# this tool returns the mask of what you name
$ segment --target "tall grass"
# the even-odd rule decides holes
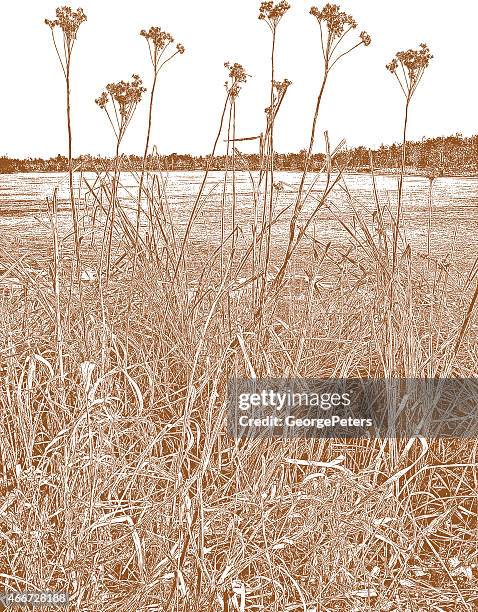
[[[292,194],[274,182],[273,123],[288,86],[279,87],[271,71],[271,105],[266,118],[261,171],[242,167],[252,184],[252,229],[238,213],[237,169],[241,159],[234,127],[237,98],[248,77],[243,65],[227,63],[228,81],[212,152],[197,192],[180,220],[170,206],[167,175],[160,170],[160,156],[149,150],[150,126],[147,133],[143,165],[129,199],[119,145],[144,92],[140,79],[109,85],[97,102],[109,115],[115,134],[115,166],[82,183],[86,228],[100,228],[89,263],[98,276],[82,282],[82,298],[61,264],[62,250],[56,193],[50,205],[52,236],[50,279],[3,250],[4,276],[15,274],[19,283],[1,296],[0,536],[0,578],[6,590],[67,590],[74,610],[224,611],[473,609],[475,605],[477,441],[412,438],[408,440],[231,440],[225,429],[227,381],[232,377],[403,377],[472,376],[477,364],[473,318],[477,292],[450,252],[448,259],[413,251],[372,170],[369,206],[362,204],[348,188],[346,172],[326,134],[327,161],[320,177],[309,172],[326,76],[318,97],[304,169]],[[312,10],[321,28],[326,75],[336,60],[370,39],[365,33],[331,61],[331,51],[356,23],[336,6]],[[204,238],[200,224],[216,201],[209,163],[225,135],[230,162],[219,199],[224,227]],[[335,220],[343,238],[339,243],[321,239],[319,212]],[[266,2],[260,11],[270,19],[285,10],[285,3]],[[394,280],[394,308],[386,307],[392,276]],[[84,307],[86,325],[78,314]]]

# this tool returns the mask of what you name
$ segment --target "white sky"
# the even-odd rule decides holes
[[[81,27],[75,50],[73,69],[74,153],[111,154],[113,146],[111,128],[94,101],[106,83],[128,77],[137,71],[149,86],[150,66],[145,39],[139,36],[139,30],[155,24],[171,32],[187,51],[170,63],[161,77],[151,139],[162,153],[178,152],[207,153],[211,149],[224,99],[225,60],[241,62],[253,77],[243,88],[238,103],[238,136],[256,135],[263,129],[264,109],[268,104],[270,34],[265,24],[257,19],[259,0],[79,0],[89,19]],[[474,0],[402,0],[395,2],[380,0],[345,1],[340,6],[358,20],[357,34],[363,28],[372,35],[372,46],[359,48],[333,71],[320,119],[319,132],[328,128],[332,144],[345,137],[349,145],[374,146],[399,140],[403,100],[398,85],[384,67],[397,51],[427,42],[435,56],[414,99],[408,137],[415,139],[461,132],[467,136],[478,132],[476,77],[478,3]],[[2,0],[0,11],[0,52],[3,84],[0,99],[0,153],[12,156],[50,156],[65,152],[64,83],[44,18],[54,18],[57,0]],[[308,12],[313,1],[289,0],[292,7],[279,26],[277,79],[288,78],[294,83],[288,92],[277,123],[276,147],[280,151],[298,151],[306,146],[321,73],[318,23]],[[141,152],[144,141],[146,102],[141,103],[123,145],[124,152]]]

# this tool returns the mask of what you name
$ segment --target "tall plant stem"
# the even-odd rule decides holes
[[[71,97],[70,74],[70,62],[68,59],[66,66],[66,101],[67,119],[68,141],[68,162],[69,184],[70,202],[72,214],[74,236],[75,248],[75,254],[77,265],[77,273],[80,278],[81,274],[80,255],[80,249],[78,223],[78,218],[75,204],[73,178],[72,149],[72,138],[71,115]]]
[[[237,196],[236,189],[236,102],[234,98],[232,101],[232,139],[233,143],[232,150],[232,209],[231,213],[232,231],[232,238],[231,257],[233,259],[236,245],[236,207],[237,203],[236,200]]]
[[[405,110],[402,141],[401,160],[401,165],[397,201],[397,209],[393,240],[392,263],[392,277],[395,272],[397,260],[398,240],[402,209],[402,202],[406,157],[406,137],[409,112],[410,96],[407,96]]]
[[[329,73],[329,68],[326,62],[323,80],[321,86],[317,99],[311,129],[309,145],[299,186],[296,201],[289,228],[289,239],[287,249],[281,266],[274,280],[274,285],[278,286],[283,279],[291,256],[294,249],[294,242],[298,218],[302,208],[302,196],[308,171],[314,145],[316,129],[322,100]]]
[[[428,217],[427,240],[427,265],[428,271],[430,268],[431,241],[432,216],[433,198],[433,186],[434,178],[430,176],[429,182],[429,186],[428,209]]]
[[[268,145],[268,156],[270,176],[270,181],[269,194],[266,189],[264,201],[264,207],[266,206],[267,196],[269,196],[268,221],[268,230],[266,239],[265,262],[263,273],[262,288],[262,294],[265,290],[270,258],[271,232],[271,223],[273,215],[274,176],[274,119],[275,115],[274,110],[274,90],[275,68],[276,32],[274,28],[272,35],[271,64],[271,77],[270,100],[270,119]]]
[[[76,274],[78,286],[80,306],[83,323],[83,334],[86,335],[86,318],[82,296],[81,273],[81,257],[78,218],[75,200],[73,178],[72,141],[71,99],[71,88],[70,75],[71,57],[67,53],[66,60],[65,80],[66,86],[66,103],[67,125],[68,147],[68,161],[69,191],[70,203],[73,225]]]
[[[153,81],[150,96],[148,118],[148,124],[145,145],[142,162],[142,166],[139,184],[137,209],[136,224],[136,237],[134,253],[133,268],[133,275],[136,267],[138,244],[140,241],[139,230],[140,232],[141,206],[141,201],[145,175],[152,125],[153,104],[158,75],[157,69],[155,69]],[[147,216],[152,219],[151,215]]]
[[[133,263],[131,274],[131,278],[134,282],[138,256],[138,248],[140,241],[141,207],[142,194],[143,190],[151,132],[152,128],[152,120],[154,96],[158,77],[158,71],[155,66],[153,81],[150,94],[147,130],[139,183],[136,217],[135,237]],[[128,356],[128,348],[131,312],[133,294],[130,290],[129,295],[127,315],[126,334],[126,359]],[[152,212],[151,206],[148,212],[148,219],[150,223],[149,231],[151,235],[153,231]]]
[[[176,263],[172,280],[172,284],[176,280],[179,270],[184,258],[190,232],[201,206],[201,201],[216,150],[222,131],[225,117],[230,97],[230,92],[228,92],[225,101],[221,116],[220,122],[212,150],[208,158],[208,160],[199,189],[192,208],[181,244],[179,255]]]
[[[108,285],[110,276],[111,258],[112,243],[116,208],[117,194],[117,190],[119,179],[119,148],[121,139],[119,137],[117,140],[115,155],[115,161],[113,179],[111,200],[107,218],[107,227],[108,225],[108,220],[111,211],[111,218],[110,220],[107,244],[106,265],[106,276],[105,285]],[[102,250],[101,263],[103,260],[103,249]],[[103,247],[104,249],[104,241],[103,243]],[[102,263],[100,267],[102,268]]]

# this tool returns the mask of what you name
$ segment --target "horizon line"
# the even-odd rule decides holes
[[[407,139],[406,144],[418,144],[430,141],[445,140],[453,138],[465,141],[478,138],[478,132],[469,136],[465,136],[462,132],[456,132],[452,134],[437,136],[424,136],[419,140]],[[68,156],[66,152],[45,157],[41,155],[37,156],[32,155],[12,156],[8,153],[1,152],[0,159],[8,159],[12,161],[25,161],[34,159],[46,161]],[[390,143],[382,143],[377,146],[358,145],[350,146],[345,145],[344,150],[351,151],[362,149],[374,151],[379,151],[383,146],[384,148],[396,146],[400,147],[402,143],[397,141]],[[212,153],[193,153],[185,151],[172,151],[167,153],[158,153],[159,157],[166,157],[174,155],[181,156],[186,155],[195,158],[208,158]],[[72,155],[74,159],[86,156],[95,158],[114,159],[114,154],[83,152]],[[278,155],[298,155],[307,150],[305,148],[297,151],[274,151]],[[143,157],[143,154],[135,152],[123,151],[119,156],[132,156]],[[260,152],[241,152],[242,155],[258,155]],[[244,140],[252,140],[252,138],[236,138],[236,142],[240,142]],[[216,154],[212,157],[226,157],[227,153]],[[325,155],[324,151],[317,151],[312,155]],[[153,155],[152,151],[148,156]],[[253,138],[260,138],[258,136]]]

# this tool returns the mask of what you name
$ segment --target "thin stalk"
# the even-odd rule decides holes
[[[266,238],[265,261],[262,283],[262,294],[265,291],[270,260],[271,230],[271,223],[273,216],[274,177],[274,124],[275,120],[274,111],[274,91],[275,69],[276,30],[273,28],[272,37],[271,62],[271,76],[270,99],[270,117],[268,145],[268,156],[270,176],[269,198],[268,221],[268,225],[269,229]],[[264,206],[266,206],[267,194],[267,189],[266,192]]]
[[[398,240],[402,209],[402,202],[406,157],[406,137],[409,112],[409,107],[411,98],[409,95],[406,100],[405,112],[403,128],[402,146],[401,155],[401,166],[398,190],[397,209],[396,219],[395,223],[393,240],[392,261],[393,259],[392,268],[392,275],[395,270],[397,261],[397,256]]]
[[[68,164],[69,182],[70,202],[72,214],[75,246],[75,252],[77,267],[77,271],[78,281],[81,277],[80,248],[77,209],[76,211],[74,191],[73,180],[72,151],[72,138],[71,115],[71,106],[70,67],[70,60],[67,58],[66,79],[66,91],[67,113],[68,146]]]
[[[62,68],[65,76],[66,92],[67,135],[68,137],[68,165],[69,187],[70,206],[72,215],[76,272],[76,278],[78,286],[80,307],[83,324],[83,335],[85,338],[86,330],[86,318],[82,296],[81,271],[81,253],[79,233],[78,217],[75,202],[75,198],[73,180],[72,138],[71,100],[71,83],[70,78],[71,56],[71,48],[67,53],[65,58],[66,70]]]
[[[429,182],[429,186],[428,209],[428,220],[427,243],[427,267],[429,271],[430,269],[431,240],[432,216],[433,192],[433,186],[434,178],[430,176]]]
[[[275,279],[274,284],[279,285],[284,277],[291,255],[294,249],[294,242],[298,217],[302,207],[301,201],[309,166],[315,140],[315,136],[319,113],[322,100],[329,73],[328,63],[326,63],[323,80],[321,86],[317,99],[312,125],[311,129],[309,145],[304,164],[304,168],[298,190],[295,207],[291,218],[289,230],[289,240],[286,252],[280,269]]]
[[[232,101],[232,169],[232,212],[231,216],[232,226],[232,237],[231,258],[234,257],[236,238],[236,196],[237,198],[236,189],[236,115],[236,102],[234,98]]]
[[[153,81],[150,96],[148,119],[148,124],[145,145],[142,162],[142,166],[139,184],[137,209],[136,222],[136,237],[133,264],[133,276],[136,266],[138,244],[140,240],[139,236],[141,212],[141,201],[148,153],[152,126],[153,105],[158,75],[158,72],[155,68]]]
[[[200,208],[201,200],[207,180],[218,143],[223,129],[224,119],[230,97],[230,92],[228,92],[224,105],[217,134],[214,143],[212,150],[209,156],[207,164],[200,187],[190,214],[185,232],[182,241],[178,260],[175,267],[172,283],[176,280],[178,272],[184,257],[187,243],[191,229]]]
[[[57,357],[60,374],[60,393],[64,396],[64,385],[65,377],[63,351],[64,342],[63,337],[60,296],[61,292],[61,259],[59,246],[58,225],[58,214],[57,191],[55,190],[53,195],[51,220],[53,239],[53,286],[55,298],[56,337],[57,345]],[[63,402],[65,397],[62,397]]]
[[[110,276],[111,256],[113,232],[114,228],[116,205],[118,180],[119,166],[119,155],[120,137],[117,140],[115,155],[115,161],[112,186],[111,199],[107,217],[105,230],[107,230],[109,220],[109,229],[107,241],[106,258],[106,276],[105,285],[108,285]],[[104,251],[105,241],[103,241],[100,263],[100,270],[102,270],[103,266]]]

